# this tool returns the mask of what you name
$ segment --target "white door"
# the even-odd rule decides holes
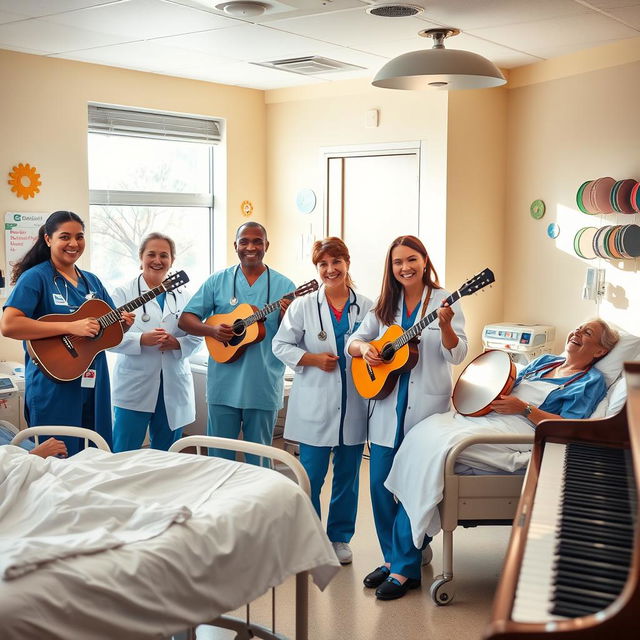
[[[351,257],[351,275],[359,291],[373,299],[379,295],[386,253],[392,240],[401,235],[419,235],[420,158],[418,149],[357,155],[353,152],[347,155],[327,154],[327,234],[341,237],[348,246]]]

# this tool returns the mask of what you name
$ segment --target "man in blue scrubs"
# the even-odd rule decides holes
[[[269,245],[265,228],[257,222],[247,222],[238,229],[234,245],[240,264],[212,274],[190,300],[180,318],[179,327],[190,334],[211,337],[222,342],[228,342],[233,335],[230,325],[210,326],[202,323],[211,315],[231,313],[240,303],[247,303],[261,309],[270,303],[280,300],[280,310],[267,315],[264,322],[266,334],[262,341],[249,345],[235,362],[218,363],[209,357],[207,383],[208,421],[207,435],[236,438],[242,429],[244,440],[270,445],[278,410],[282,407],[284,366],[272,353],[271,344],[281,318],[290,302],[281,298],[295,289],[293,282],[264,264],[263,259]],[[234,460],[235,453],[213,448],[212,454]],[[247,462],[269,466],[269,462],[252,455],[246,455]]]

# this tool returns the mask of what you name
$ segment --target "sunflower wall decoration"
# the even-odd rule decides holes
[[[248,200],[244,200],[241,204],[241,212],[243,216],[248,217],[252,215],[254,207],[253,206],[252,202]]]
[[[21,163],[13,167],[13,171],[9,173],[10,180],[7,181],[11,186],[11,191],[15,192],[17,198],[21,197],[25,199],[32,198],[39,192],[39,188],[42,184],[40,180],[40,174],[36,172],[36,166],[32,167],[29,163],[25,164]]]

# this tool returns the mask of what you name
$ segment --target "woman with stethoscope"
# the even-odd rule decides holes
[[[87,299],[100,298],[115,308],[112,300],[100,281],[94,274],[79,269],[76,265],[85,248],[84,222],[77,214],[66,211],[57,211],[51,214],[40,229],[36,243],[14,267],[11,280],[15,286],[5,305],[0,327],[4,336],[24,340],[31,340],[65,334],[82,337],[95,337],[101,328],[95,317],[67,322],[45,322],[37,319],[45,315],[74,313]],[[102,352],[96,356],[87,372],[80,378],[66,382],[55,382],[43,374],[26,353],[25,382],[25,416],[29,426],[54,425],[79,426],[94,429],[111,445],[111,411],[109,377],[105,354]],[[69,456],[80,450],[80,442],[74,438],[61,438],[66,444]],[[133,322],[134,314],[122,312],[122,321],[127,329]]]
[[[406,434],[416,423],[430,415],[448,410],[452,389],[451,366],[462,362],[467,352],[467,342],[464,330],[464,316],[457,302],[453,307],[443,304],[449,294],[439,285],[437,275],[424,244],[415,235],[397,237],[391,244],[387,253],[381,291],[374,310],[368,314],[358,331],[349,339],[348,352],[354,357],[362,357],[373,369],[384,362],[377,350],[370,342],[382,336],[391,324],[399,325],[406,331],[427,314],[437,312],[438,320],[425,328],[420,336],[418,346],[419,358],[414,368],[400,375],[394,389],[387,397],[377,400],[372,408],[369,422],[370,458],[370,486],[375,525],[384,563],[366,576],[363,581],[367,588],[376,588],[377,599],[386,600],[402,597],[409,589],[420,586],[421,550],[413,546],[409,521],[406,512],[383,485],[395,456]],[[424,560],[429,560],[430,548]]]
[[[195,420],[194,389],[189,357],[201,344],[202,338],[189,335],[178,328],[178,319],[190,296],[186,291],[179,289],[161,295],[143,305],[136,315],[134,324],[121,343],[111,350],[118,354],[113,374],[113,402],[114,408],[113,451],[118,452],[141,448],[148,428],[151,448],[166,450],[181,436],[183,426]],[[172,239],[160,233],[151,233],[143,239],[139,251],[142,272],[126,285],[115,290],[113,296],[115,303],[120,305],[139,296],[162,283],[175,259],[175,245]]]
[[[346,246],[340,238],[330,237],[313,244],[312,261],[317,268],[322,285],[318,291],[295,300],[289,308],[272,343],[273,353],[296,372],[289,398],[284,437],[300,443],[300,459],[310,479],[312,503],[320,517],[320,492],[333,453],[333,484],[327,524],[327,533],[342,564],[351,563],[352,557],[349,542],[354,533],[357,508],[359,471],[366,434],[367,403],[355,390],[350,372],[351,359],[345,352],[345,340],[355,331],[372,306],[371,300],[354,291],[349,273],[350,257]]]

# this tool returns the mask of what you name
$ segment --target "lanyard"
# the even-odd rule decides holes
[[[536,374],[546,370],[551,370],[557,368],[566,362],[566,358],[565,361],[548,363],[537,369],[524,375],[522,379],[527,380],[531,378]],[[580,379],[588,373],[591,367],[575,375],[566,382],[562,384],[556,386],[556,390],[561,390]]]
[[[240,265],[237,265],[234,272],[233,283],[233,289],[232,296],[229,302],[232,306],[238,305],[238,299],[236,295],[236,284],[237,276]],[[270,269],[266,264],[265,266],[267,273],[267,290],[266,303],[269,304],[270,298]]]

